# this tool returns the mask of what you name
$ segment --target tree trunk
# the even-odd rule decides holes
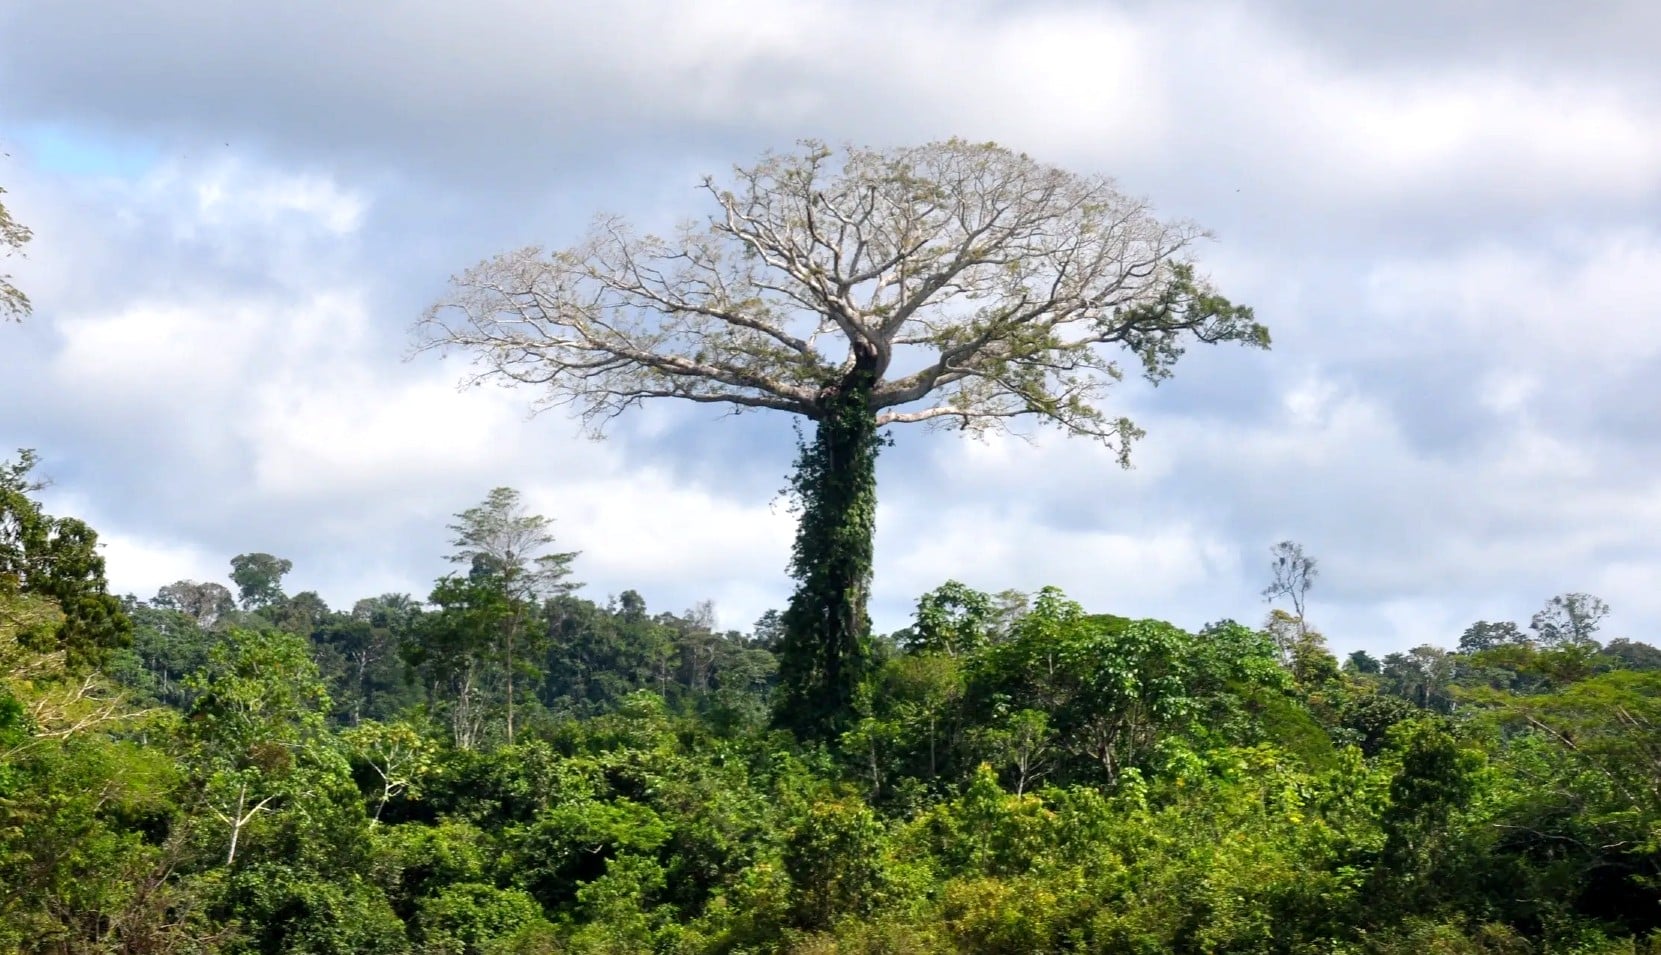
[[[514,639],[519,623],[519,610],[516,606],[515,615],[509,625],[506,641],[506,743],[511,746],[514,740],[514,702],[513,689],[514,667]]]
[[[479,738],[479,708],[476,663],[469,658],[462,670],[455,678],[456,689],[450,712],[455,745],[458,750],[473,750]]]
[[[832,740],[852,724],[855,696],[870,667],[870,623],[867,609],[872,565],[875,507],[875,462],[881,444],[870,400],[878,359],[874,347],[857,347],[854,368],[840,381],[821,392],[814,441],[801,449],[792,483],[803,506],[790,569],[799,584],[783,617],[779,694],[774,721],[806,740]]]
[[[247,785],[244,781],[239,787],[237,802],[231,821],[231,835],[225,865],[228,867],[234,864],[241,829],[245,823],[246,818],[243,814],[246,796]]]

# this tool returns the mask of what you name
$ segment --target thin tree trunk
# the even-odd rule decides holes
[[[514,703],[513,688],[514,666],[514,638],[519,621],[517,608],[514,617],[509,625],[506,642],[506,741],[511,747],[514,737]]]
[[[936,753],[936,718],[932,713],[929,718],[929,776],[931,783],[937,778]]]
[[[239,786],[237,804],[234,812],[230,817],[213,810],[231,825],[231,836],[225,865],[233,865],[239,842],[240,830],[277,798],[275,794],[266,797],[244,812],[247,793],[247,784],[244,780]]]
[[[246,782],[239,787],[237,803],[231,825],[231,837],[226,862],[227,868],[233,864],[238,844],[240,830],[244,823],[243,809],[246,796]]]

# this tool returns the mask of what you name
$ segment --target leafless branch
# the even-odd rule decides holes
[[[498,256],[455,278],[452,294],[429,310],[418,326],[417,351],[462,349],[476,362],[470,383],[501,379],[543,388],[539,406],[570,405],[596,431],[618,413],[649,398],[674,398],[818,416],[823,395],[851,370],[855,353],[876,354],[878,380],[870,402],[884,424],[950,422],[976,434],[1028,415],[1124,449],[1137,431],[1099,408],[1120,373],[1114,354],[1133,353],[1153,381],[1166,376],[1187,341],[1267,344],[1267,334],[1248,312],[1217,296],[1184,256],[1205,233],[1189,223],[1158,220],[1144,201],[1123,195],[1108,178],[1071,174],[996,146],[954,140],[894,151],[831,149],[811,141],[797,154],[769,154],[752,166],[736,168],[730,183],[702,182],[717,211],[666,239],[636,233],[617,218],[600,218],[580,244],[553,254],[534,247]],[[908,371],[889,375],[902,350]]]

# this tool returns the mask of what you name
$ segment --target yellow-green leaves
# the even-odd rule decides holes
[[[32,237],[32,231],[14,219],[4,205],[0,202],[0,258],[22,253],[21,249]],[[0,317],[20,320],[31,312],[32,307],[28,296],[14,285],[9,274],[0,273]],[[0,187],[0,196],[6,192]]]

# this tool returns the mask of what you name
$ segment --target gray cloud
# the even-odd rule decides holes
[[[1657,35],[1661,35],[1661,11],[1642,0],[1623,0],[1602,4],[1594,12],[1544,0],[1519,3],[1490,0],[1453,4],[1431,2],[1363,3],[1339,7],[1312,0],[1272,0],[1264,6],[1275,11],[1283,24],[1318,45],[1354,63],[1406,68],[1432,63],[1455,63],[1490,69],[1526,69],[1536,73],[1598,77],[1621,83],[1654,82],[1653,59]]]
[[[783,599],[790,523],[773,501],[794,451],[788,421],[690,408],[649,408],[594,444],[556,414],[525,420],[525,393],[453,391],[457,363],[401,362],[407,325],[452,272],[505,247],[571,241],[594,211],[620,211],[654,228],[703,213],[691,188],[700,176],[805,136],[896,144],[952,134],[998,139],[1075,168],[1116,172],[1127,188],[1218,231],[1203,260],[1227,293],[1254,304],[1277,336],[1270,354],[1198,348],[1160,389],[1128,381],[1114,401],[1150,430],[1130,473],[1089,445],[1041,435],[1033,446],[903,430],[883,459],[876,610],[880,626],[899,626],[917,593],[952,575],[991,589],[1062,582],[1089,604],[1196,624],[1223,616],[1256,619],[1268,544],[1293,536],[1323,560],[1316,620],[1341,647],[1450,642],[1476,616],[1523,618],[1555,591],[1597,589],[1617,608],[1613,626],[1642,639],[1661,625],[1657,427],[1661,325],[1650,278],[1661,270],[1661,121],[1651,64],[1661,51],[1652,4],[1615,5],[1595,16],[1487,5],[924,5],[895,9],[805,2],[699,6],[408,3],[380,10],[321,3],[215,8],[173,0],[14,5],[0,13],[0,120],[15,158],[0,168],[11,204],[40,237],[19,273],[40,307],[28,326],[0,329],[0,429],[0,445],[41,447],[57,480],[53,506],[83,511],[109,538],[117,584],[141,589],[180,575],[222,575],[231,554],[261,548],[296,560],[294,582],[340,601],[385,588],[419,592],[441,571],[446,518],[506,482],[554,516],[596,598],[632,586],[666,610],[713,595],[736,626]]]

